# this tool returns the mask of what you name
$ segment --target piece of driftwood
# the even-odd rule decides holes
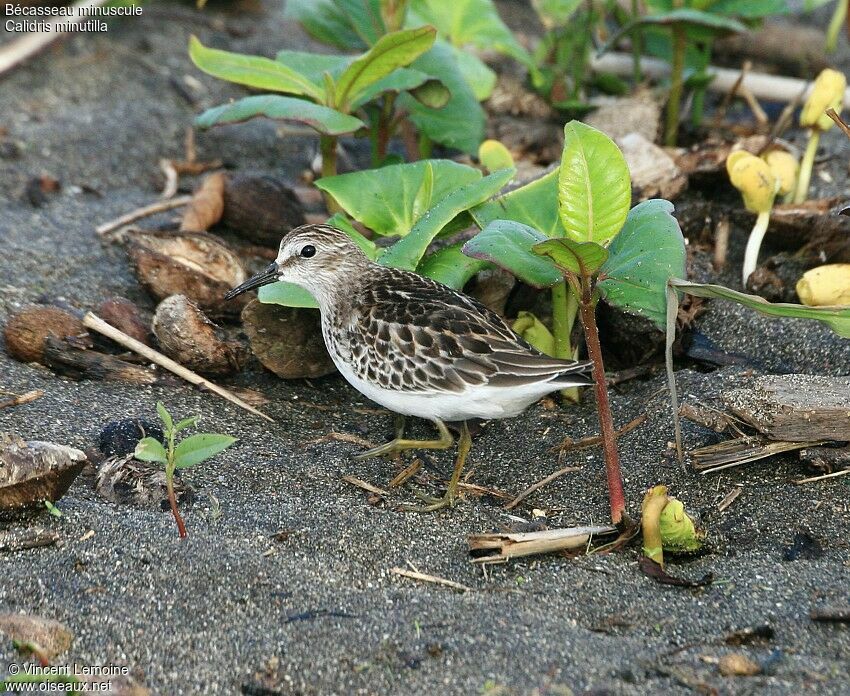
[[[128,363],[115,356],[79,347],[68,341],[48,335],[44,345],[44,364],[56,373],[74,379],[86,379],[128,382],[134,384],[155,384],[158,380],[156,373],[149,368]]]
[[[37,528],[34,529],[28,528],[0,532],[0,552],[6,553],[10,553],[53,545],[57,543],[60,539],[60,535],[57,531]]]
[[[773,440],[801,442],[828,441],[850,441],[850,378],[803,375],[771,375],[757,378],[751,387],[735,389],[722,395],[723,403],[739,417]]]
[[[519,533],[494,533],[470,535],[468,539],[470,552],[473,556],[472,562],[482,564],[505,562],[512,558],[583,547],[587,545],[592,537],[614,534],[618,531],[616,527],[606,525],[557,529]]]
[[[703,474],[708,474],[724,469],[730,468],[785,452],[797,450],[821,443],[772,441],[765,437],[755,436],[744,436],[696,449],[691,452],[693,468]]]
[[[800,459],[811,467],[824,473],[832,473],[850,467],[850,446],[843,447],[808,447],[800,451]]]

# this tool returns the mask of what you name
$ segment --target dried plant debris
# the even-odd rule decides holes
[[[26,527],[28,528],[5,530],[0,533],[0,552],[8,553],[50,546],[57,543],[60,538],[60,534],[54,530]]]
[[[45,342],[43,363],[57,374],[74,379],[84,379],[127,382],[134,384],[156,384],[159,380],[155,371],[147,367],[129,363],[113,355],[107,354],[81,347],[76,342],[59,339],[49,336]]]
[[[652,198],[663,198],[674,200],[687,188],[688,177],[680,170],[671,156],[640,133],[633,132],[616,139],[629,167],[634,203]]]
[[[10,317],[3,332],[8,354],[21,362],[31,362],[44,363],[45,340],[49,336],[61,339],[71,336],[78,337],[87,337],[87,332],[80,319],[64,309],[50,306],[30,306]]]
[[[133,235],[129,240],[128,252],[139,280],[156,299],[161,300],[172,295],[184,295],[215,316],[238,313],[250,298],[242,295],[231,302],[223,302],[224,294],[247,279],[246,271],[238,258],[222,241],[209,234],[179,234],[164,232],[141,232]]]
[[[111,297],[101,303],[96,312],[106,322],[144,344],[151,345],[149,323],[144,320],[138,307],[128,299],[121,297]]]
[[[249,338],[252,352],[266,368],[283,378],[291,379],[319,377],[333,372],[335,367],[327,351],[322,337],[319,313],[314,310],[284,307],[252,300],[245,308],[242,314],[243,327]]]
[[[173,295],[160,302],[153,319],[152,327],[161,348],[165,354],[190,369],[203,373],[225,374],[239,370],[246,356],[246,350],[239,344],[226,338],[222,330],[207,318],[196,304],[183,295]]]
[[[159,424],[145,419],[135,418],[126,419],[109,422],[101,431],[98,438],[98,445],[101,452],[108,457],[119,457],[133,454],[139,441],[146,437],[152,437],[160,441],[163,441],[164,434]]]
[[[227,176],[224,191],[224,209],[221,222],[230,230],[243,239],[262,246],[277,248],[283,236],[292,229],[306,223],[303,206],[296,194],[283,180],[271,174],[260,172],[243,172]]]
[[[51,619],[25,614],[6,613],[0,615],[0,633],[4,634],[8,640],[38,648],[37,652],[44,658],[51,660],[68,651],[74,639],[74,633],[62,623]]]
[[[165,470],[156,463],[139,461],[130,455],[107,458],[98,469],[96,483],[96,490],[102,497],[116,504],[126,504],[135,507],[168,510],[168,503]],[[175,475],[174,482],[175,494],[179,504],[192,504],[194,497],[194,490]]]
[[[198,232],[206,231],[220,220],[224,211],[225,173],[217,172],[206,177],[193,195],[191,201],[184,212],[180,227],[181,231]]]
[[[730,653],[721,657],[718,662],[718,669],[723,676],[753,676],[762,673],[762,668],[760,664],[749,657],[741,653]]]
[[[82,451],[70,447],[42,441],[25,441],[15,435],[0,433],[0,511],[12,511],[42,506],[45,500],[55,502],[65,494],[88,460]]]
[[[505,562],[511,558],[587,547],[593,537],[616,534],[618,530],[612,526],[590,526],[562,529],[553,529],[531,532],[505,533],[493,533],[470,535],[468,539],[469,547],[474,563],[484,564]]]

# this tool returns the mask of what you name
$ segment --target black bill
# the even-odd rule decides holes
[[[272,262],[264,271],[252,277],[240,285],[226,293],[224,297],[225,300],[230,300],[243,293],[249,290],[277,282],[278,266],[277,262]]]

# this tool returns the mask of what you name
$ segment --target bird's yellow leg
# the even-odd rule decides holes
[[[432,512],[447,507],[453,507],[457,497],[457,491],[462,471],[465,465],[466,459],[471,448],[471,435],[466,421],[464,421],[462,427],[458,443],[458,451],[454,469],[445,494],[444,498],[433,498],[418,494],[430,504],[420,507],[404,507],[406,511],[425,512]]]
[[[444,422],[438,419],[433,419],[440,435],[439,439],[431,440],[410,440],[402,438],[403,430],[403,421],[400,431],[397,421],[397,430],[398,436],[393,440],[382,445],[353,456],[354,461],[385,455],[391,455],[405,450],[416,449],[432,449],[441,450],[451,448],[454,440]]]

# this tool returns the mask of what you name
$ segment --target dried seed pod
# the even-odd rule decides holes
[[[88,335],[81,321],[68,311],[50,306],[32,306],[25,309],[10,318],[5,328],[4,335],[7,351],[13,357],[23,362],[36,362],[43,363],[45,340],[49,335],[60,339],[70,336]]]
[[[100,304],[96,313],[109,324],[137,340],[147,345],[151,345],[149,325],[144,321],[138,308],[134,303],[127,299],[118,296],[109,298]]]
[[[302,204],[292,189],[274,175],[258,172],[244,172],[228,176],[225,186],[223,223],[240,237],[256,244],[277,248],[282,237],[292,229],[306,223]]]
[[[238,344],[226,340],[221,329],[209,320],[194,302],[182,295],[173,295],[160,302],[153,319],[152,328],[164,353],[189,369],[206,373],[229,373],[240,369],[240,357],[244,357],[244,351]]]
[[[184,295],[215,316],[238,313],[247,302],[249,298],[224,303],[223,296],[227,291],[243,282],[247,277],[244,267],[234,253],[221,241],[208,233],[178,234],[166,232],[144,232],[134,234],[130,240],[128,252],[140,281],[159,301],[177,293]]]
[[[80,450],[50,442],[34,441],[27,442],[13,435],[0,433],[0,511],[10,511],[42,506],[44,500],[56,501],[64,495],[87,461],[86,455]]]
[[[249,338],[252,351],[264,366],[279,376],[288,379],[319,377],[333,372],[335,367],[326,349],[322,335],[319,313],[315,310],[283,307],[279,305],[261,303],[257,300],[251,300],[242,313],[243,326]]]

